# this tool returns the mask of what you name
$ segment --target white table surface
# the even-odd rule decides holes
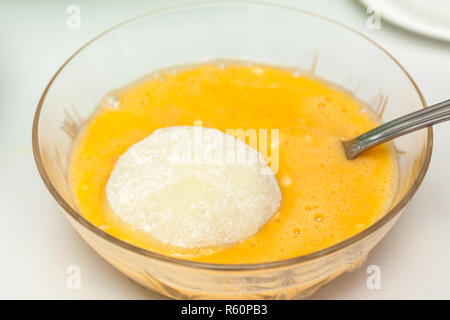
[[[172,4],[185,3],[191,1],[124,1],[40,1],[0,0],[0,246],[0,298],[63,299],[161,299],[129,280],[98,256],[75,232],[60,212],[55,202],[45,188],[35,167],[31,146],[31,128],[33,115],[41,93],[56,70],[71,54],[89,39],[111,26],[140,13]],[[372,252],[363,267],[351,273],[347,273],[320,290],[312,297],[318,299],[385,299],[450,298],[450,122],[435,127],[435,145],[430,169],[421,187],[393,229]],[[405,31],[383,21],[380,30],[369,30],[366,26],[367,12],[359,3],[348,0],[286,0],[279,3],[310,10],[338,20],[368,35],[390,51],[407,69],[420,87],[428,103],[435,103],[450,97],[450,44],[429,39]],[[81,30],[70,30],[66,27],[67,7],[72,4],[80,5],[81,13]],[[78,265],[81,269],[81,290],[69,290],[66,285],[68,265]],[[379,265],[381,272],[381,290],[369,290],[366,285],[368,265]]]

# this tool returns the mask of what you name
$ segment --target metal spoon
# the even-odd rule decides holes
[[[342,141],[346,156],[348,160],[352,160],[362,153],[380,144],[391,140],[399,136],[445,121],[450,120],[450,99],[418,111],[406,115],[386,123],[375,128],[351,140],[346,141]]]

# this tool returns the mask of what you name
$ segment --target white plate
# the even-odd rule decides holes
[[[431,1],[421,0],[360,0],[365,6],[374,10],[380,14],[382,19],[385,19],[399,26],[423,35],[443,40],[450,41],[450,0],[435,0]]]

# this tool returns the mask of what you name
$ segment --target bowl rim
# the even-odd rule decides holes
[[[40,151],[38,134],[40,114],[48,92],[56,78],[71,60],[87,47],[112,31],[141,19],[186,10],[199,8],[232,6],[241,7],[267,7],[309,15],[343,28],[369,42],[379,49],[393,61],[407,77],[416,91],[422,104],[422,108],[426,107],[426,102],[418,86],[406,70],[389,52],[376,42],[360,32],[337,21],[313,12],[288,6],[264,2],[243,0],[244,1],[216,1],[212,0],[198,2],[185,5],[178,5],[150,11],[126,20],[106,30],[90,40],[72,54],[62,65],[53,76],[42,93],[33,119],[32,136],[33,153],[38,170],[43,181],[50,193],[60,206],[75,220],[90,231],[104,240],[136,254],[169,263],[195,268],[228,271],[247,271],[285,267],[314,260],[329,255],[356,243],[375,232],[400,213],[407,203],[415,193],[423,180],[429,166],[433,144],[433,132],[431,127],[427,127],[427,138],[423,162],[415,180],[400,201],[381,218],[367,228],[347,239],[331,246],[317,251],[296,257],[282,260],[268,262],[247,264],[223,264],[199,262],[172,257],[147,250],[128,243],[107,233],[94,225],[73,208],[60,194],[51,181],[44,167]]]

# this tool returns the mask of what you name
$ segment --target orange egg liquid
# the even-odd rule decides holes
[[[79,210],[92,223],[112,235],[134,245],[163,254],[186,259],[214,263],[255,263],[287,259],[320,250],[342,241],[358,233],[379,219],[389,208],[397,182],[395,154],[388,145],[380,145],[352,161],[346,160],[340,140],[354,137],[378,125],[378,119],[357,100],[348,93],[317,79],[296,73],[291,70],[262,65],[227,62],[214,62],[155,74],[106,96],[95,113],[81,129],[73,146],[69,173],[72,192]],[[158,128],[182,125],[193,126],[195,121],[200,121],[204,127],[216,128],[224,132],[228,129],[265,129],[269,134],[267,145],[274,147],[268,152],[282,192],[282,202],[279,211],[254,236],[230,246],[194,249],[183,249],[164,244],[125,223],[109,208],[105,192],[105,186],[116,161],[130,146],[146,137]],[[271,141],[271,128],[279,131],[278,141]]]

